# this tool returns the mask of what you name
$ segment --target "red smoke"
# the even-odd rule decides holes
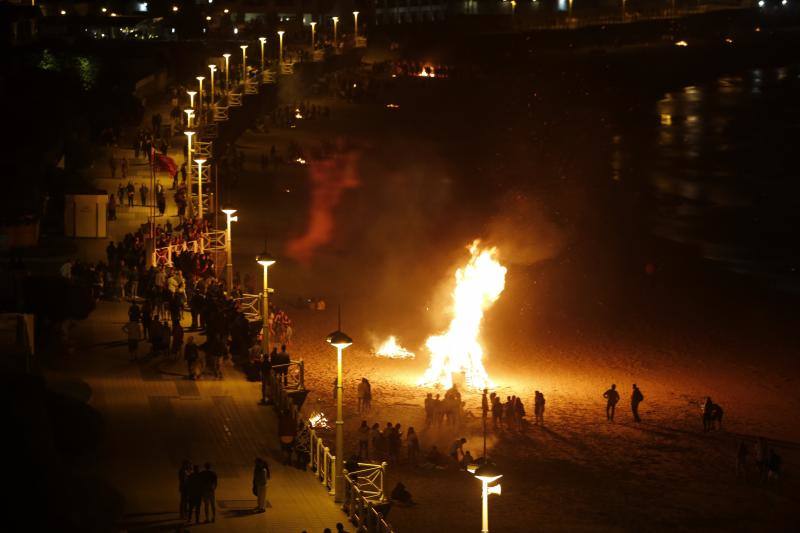
[[[287,242],[286,254],[299,262],[308,263],[318,248],[329,243],[333,234],[335,225],[333,210],[339,203],[344,190],[357,187],[360,183],[357,174],[356,167],[357,155],[351,151],[331,158],[317,161],[310,161],[309,166],[311,193],[306,233]]]

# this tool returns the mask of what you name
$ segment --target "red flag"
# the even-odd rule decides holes
[[[155,154],[154,161],[155,168],[158,170],[162,170],[168,172],[170,176],[174,175],[178,170],[178,166],[172,158],[162,154]]]

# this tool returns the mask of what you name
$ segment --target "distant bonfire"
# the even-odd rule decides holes
[[[318,429],[329,429],[330,427],[327,419],[323,413],[319,412],[313,412],[309,417],[309,424],[311,428]]]
[[[395,336],[391,336],[375,350],[375,355],[381,357],[403,359],[414,358],[415,354],[404,348],[398,344]]]

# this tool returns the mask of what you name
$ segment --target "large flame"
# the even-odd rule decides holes
[[[456,284],[452,294],[452,317],[448,330],[442,334],[429,337],[425,344],[431,354],[430,364],[419,384],[430,385],[439,384],[447,388],[452,386],[454,373],[464,373],[469,386],[480,389],[493,386],[483,366],[483,349],[479,341],[480,328],[484,313],[499,297],[504,288],[507,269],[496,260],[497,248],[480,249],[480,241],[476,240],[468,248],[471,255],[469,262],[455,273]]]
[[[389,336],[375,351],[376,356],[392,358],[414,358],[415,354],[409,351],[398,344],[395,336]]]

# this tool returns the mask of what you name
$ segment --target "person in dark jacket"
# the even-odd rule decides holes
[[[203,480],[198,465],[194,465],[191,473],[186,480],[186,494],[189,506],[189,511],[186,520],[191,523],[192,515],[195,517],[195,523],[199,523],[200,507],[202,499],[203,489]]]
[[[633,383],[633,387],[631,398],[631,405],[633,417],[635,422],[639,423],[641,420],[638,412],[639,404],[644,400],[643,395],[637,385]]]
[[[270,375],[272,366],[269,355],[265,353],[262,355],[262,359],[260,365],[261,389],[262,396],[261,403],[265,405],[269,403],[268,392]]]
[[[218,484],[218,476],[212,469],[210,463],[206,462],[204,466],[205,470],[200,474],[202,481],[202,500],[204,508],[205,522],[215,522],[216,506],[215,492]],[[211,511],[211,517],[209,521],[209,508]]]
[[[257,498],[256,510],[259,512],[265,512],[266,508],[266,501],[267,483],[270,477],[268,464],[262,459],[256,457],[253,475],[253,493]]]
[[[193,336],[189,336],[187,342],[186,346],[184,348],[184,359],[186,360],[189,379],[196,379],[194,367],[197,360],[199,356],[199,351]]]
[[[187,491],[187,485],[186,487],[187,480],[191,473],[191,464],[189,460],[184,460],[178,471],[179,490],[180,498],[179,510],[180,518],[184,519],[188,516],[189,506]]]
[[[610,389],[605,392],[603,396],[607,401],[606,412],[607,416],[607,420],[612,421],[614,420],[615,410],[616,405],[620,398],[619,393],[616,389],[616,385],[612,384]]]

